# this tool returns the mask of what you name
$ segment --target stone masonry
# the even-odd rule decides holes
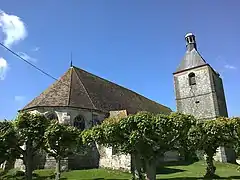
[[[39,113],[44,115],[49,118],[50,117],[59,121],[59,123],[74,125],[74,122],[75,118],[80,116],[83,117],[84,124],[84,128],[87,129],[93,126],[94,122],[94,120],[98,120],[100,122],[104,120],[107,115],[108,114],[97,112],[95,112],[83,109],[69,108],[61,107],[55,108],[49,107],[51,108],[39,108],[29,111],[32,113]],[[99,154],[97,149],[93,147],[93,148],[86,149],[87,153],[83,155],[80,155],[72,156],[63,160],[62,161],[62,168],[65,169],[74,169],[89,168],[98,167],[99,159]],[[55,168],[55,161],[53,157],[49,157],[46,153],[42,152],[38,154],[38,158],[34,158],[40,160],[35,162],[35,167],[38,168]],[[21,159],[17,159],[15,165],[16,168],[24,169],[23,163]]]
[[[132,91],[73,66],[63,76],[45,91],[28,104],[23,110],[35,113],[39,113],[44,115],[50,119],[56,119],[61,123],[69,124],[77,127],[81,129],[87,129],[103,121],[106,117],[113,116],[121,116],[125,117],[129,113],[133,114],[139,111],[145,111],[170,114],[171,109],[148,99]],[[182,113],[191,114],[200,120],[214,119],[220,116],[228,116],[222,80],[220,76],[202,57],[197,50],[197,46],[195,37],[191,32],[185,36],[187,50],[182,61],[174,74],[174,83],[177,111]],[[71,169],[94,168],[100,167],[116,169],[121,169],[129,172],[131,168],[131,155],[115,153],[114,149],[98,145],[87,149],[85,155],[76,154],[67,158],[62,161],[62,169]],[[41,151],[36,158],[34,168],[55,168],[55,163],[53,158],[48,156],[46,153]],[[223,147],[219,147],[216,154],[215,159],[223,162],[232,161],[234,157],[229,150]],[[168,161],[175,161],[179,160],[178,152],[169,151],[159,160]],[[15,167],[23,169],[23,164],[21,160],[16,160]]]
[[[183,113],[194,115],[197,119],[202,120],[214,119],[220,116],[228,117],[223,85],[222,80],[219,74],[208,64],[206,62],[198,52],[195,37],[193,34],[190,33],[185,36],[186,41],[187,51],[182,61],[177,70],[174,74],[174,82],[177,111]],[[215,159],[223,162],[230,161],[234,161],[233,153],[226,149],[227,148],[219,147]]]

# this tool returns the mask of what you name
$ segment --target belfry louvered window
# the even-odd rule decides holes
[[[190,87],[192,85],[196,85],[196,78],[194,73],[190,73],[188,76],[189,82]]]

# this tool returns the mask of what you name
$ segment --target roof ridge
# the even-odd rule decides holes
[[[207,62],[206,61],[202,56],[200,52],[196,49],[195,50],[197,53],[206,64]]]
[[[91,103],[95,109],[97,109],[92,100],[89,94],[82,81],[75,69],[73,68],[76,74],[78,79],[83,87],[83,88],[87,95]],[[74,67],[75,67],[75,66],[74,65]]]
[[[70,73],[70,82],[69,86],[68,99],[67,105],[68,105],[69,107],[70,103],[71,94],[72,82],[73,68],[71,68],[70,71],[71,75]]]
[[[68,71],[66,72],[59,78],[49,86],[41,93],[40,94],[40,95],[36,97],[30,102],[25,106],[22,108],[24,109],[28,108],[29,105],[34,102],[36,104],[33,106],[39,106],[43,102],[50,90],[57,91],[54,87],[59,83],[65,85],[63,86],[68,86],[68,84],[64,82],[61,81],[62,77],[68,73]],[[45,98],[38,98],[42,96]],[[35,100],[38,100],[36,103]]]
[[[78,67],[74,66],[73,67],[77,69],[85,72],[89,74],[91,74],[91,75],[103,80],[111,83],[126,90],[130,91],[135,94],[139,96],[155,103],[156,103],[161,106],[166,108],[170,108],[165,105],[159,103],[155,101],[150,99],[151,98],[145,97],[145,96],[138,93],[133,90],[130,89],[120,85],[116,83],[109,80],[103,78],[87,71]],[[77,74],[78,76],[78,73]]]

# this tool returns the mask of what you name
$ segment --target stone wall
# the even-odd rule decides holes
[[[228,117],[228,114],[227,109],[225,95],[222,80],[219,74],[216,73],[211,69],[209,70],[212,75],[211,82],[212,80],[212,89],[214,90],[214,94],[213,96],[215,104],[215,109],[217,116],[221,116]]]
[[[228,117],[227,109],[222,80],[219,75],[219,74],[214,71],[209,65],[204,66],[174,74],[174,82],[176,101],[177,107],[177,111],[187,114],[193,114],[196,118],[201,120],[214,119],[220,116]],[[215,160],[223,162],[230,162],[234,161],[235,156],[233,150],[222,147],[219,147],[215,156],[214,157]],[[189,79],[188,75],[194,72],[196,80],[196,85],[189,85]]]
[[[180,160],[180,156],[178,152],[179,151],[168,151],[164,153],[164,156],[162,160],[165,162],[179,161]]]
[[[100,158],[98,150],[96,146],[94,145],[90,146],[92,147],[86,147],[83,152],[81,149],[81,151],[70,156],[69,155],[68,162],[68,168],[72,170],[79,169],[83,169],[98,168],[99,166],[99,158]]]
[[[99,163],[99,167],[107,168],[116,169],[127,171],[130,171],[131,169],[131,157],[129,154],[127,155],[119,153],[115,153],[114,149],[111,147],[108,148],[100,145],[97,146],[100,157]],[[115,117],[122,118],[127,117],[127,111],[125,110],[119,110],[117,111],[110,111],[109,113],[109,117]]]
[[[72,125],[74,124],[74,120],[79,114],[83,117],[85,125],[85,129],[91,128],[94,124],[93,119],[97,118],[99,122],[103,121],[108,115],[107,113],[97,112],[92,111],[84,109],[75,108],[63,107],[39,107],[30,111],[32,113],[39,113],[45,115],[54,114],[56,115],[59,122],[60,123],[68,124]],[[94,168],[98,167],[99,161],[99,155],[97,147],[94,147],[86,149],[85,153],[78,153],[69,157],[66,159],[62,161],[62,168],[65,169],[75,169],[90,168]],[[55,168],[55,161],[53,157],[48,157],[46,153],[42,152],[35,157],[36,161],[34,164],[34,168]],[[17,159],[15,163],[15,167],[18,168],[24,169],[23,163],[21,159]]]
[[[44,169],[54,169],[56,166],[56,162],[54,158],[52,157],[47,157],[46,160],[47,160],[44,166]],[[61,160],[61,171],[62,171],[68,170],[68,158],[64,158],[66,159]]]
[[[127,155],[123,154],[113,154],[112,148],[110,146],[109,148],[102,146],[98,146],[100,156],[99,167],[106,168],[114,169],[118,170],[131,171],[131,157],[128,153]]]
[[[215,118],[217,114],[216,115],[215,106],[215,102],[213,97],[213,93],[211,77],[210,68],[207,66],[203,66],[198,68],[187,71],[181,72],[174,75],[174,82],[176,101],[177,107],[177,111],[180,112],[193,115],[198,119],[208,119]],[[193,72],[195,75],[196,81],[196,85],[189,86],[189,82],[188,75]]]
[[[47,116],[48,115],[53,113],[56,114],[59,122],[60,123],[70,124],[73,125],[74,121],[75,118],[79,115],[80,115],[84,118],[85,122],[85,128],[87,129],[93,126],[93,117],[96,116],[100,122],[104,120],[108,115],[109,114],[97,111],[96,112],[85,109],[76,108],[64,107],[39,107],[35,109],[30,111],[30,112],[35,113],[39,113]]]

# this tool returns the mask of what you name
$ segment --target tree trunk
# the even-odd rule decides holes
[[[213,177],[215,174],[216,167],[214,166],[213,161],[213,157],[214,153],[207,153],[206,160],[207,165],[205,177]]]
[[[31,141],[27,141],[26,146],[26,153],[24,158],[25,172],[26,180],[32,180],[33,164],[33,150],[32,143]]]
[[[142,165],[141,162],[140,156],[136,153],[135,153],[131,155],[132,159],[132,169],[131,167],[132,178],[133,180],[137,179],[138,180],[142,180],[144,179],[143,174],[141,170]]]
[[[55,176],[55,180],[60,180],[61,166],[61,158],[57,157],[59,158],[56,158],[56,169]]]
[[[152,158],[153,159],[149,159],[145,160],[146,166],[146,180],[156,180],[156,159]]]
[[[4,171],[8,171],[14,168],[15,159],[11,158],[10,158],[4,162],[4,166],[3,169]]]

